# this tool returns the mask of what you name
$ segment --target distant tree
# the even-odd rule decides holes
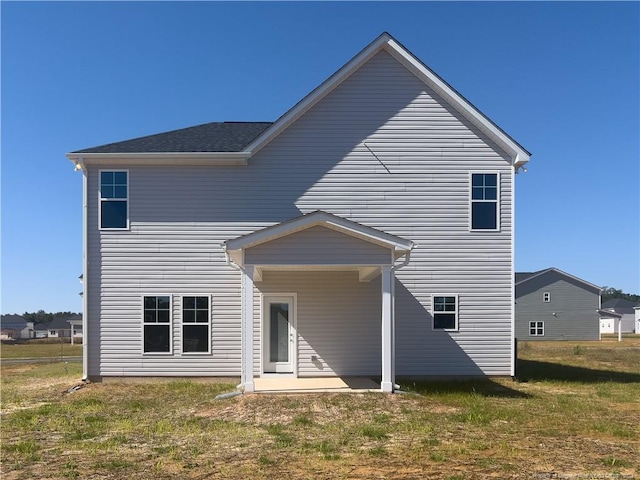
[[[23,314],[24,320],[32,322],[35,324],[45,323],[49,323],[53,319],[53,315],[44,311],[45,310],[40,310],[33,313],[26,312]]]
[[[601,299],[602,303],[612,299],[626,299],[636,303],[640,302],[640,295],[624,293],[622,290],[611,287],[604,286],[601,295]]]
[[[32,313],[26,312],[21,316],[27,321],[34,322],[34,324],[47,324],[51,322],[54,317],[76,315],[75,313],[68,311],[64,312],[48,313],[43,310],[39,310]]]

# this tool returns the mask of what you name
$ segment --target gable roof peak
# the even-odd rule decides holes
[[[279,135],[304,114],[372,58],[376,54],[383,49],[408,70],[426,84],[451,106],[478,128],[508,154],[511,158],[513,167],[516,171],[528,162],[531,154],[492,121],[481,112],[470,102],[414,55],[391,35],[384,31],[350,60],[284,114],[243,150],[253,156]]]
[[[533,279],[541,276],[550,272],[555,272],[560,275],[566,278],[571,279],[601,292],[602,288],[596,285],[586,281],[580,278],[563,271],[555,267],[550,267],[531,273],[516,273],[516,279],[515,284],[518,285],[529,281]]]

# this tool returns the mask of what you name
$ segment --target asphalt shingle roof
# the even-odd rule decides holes
[[[534,275],[535,275],[540,272],[515,272],[515,283],[518,283]]]
[[[81,315],[75,314],[70,315],[65,315],[55,316],[49,324],[47,325],[48,329],[71,329],[70,324],[67,322],[70,320],[80,320],[82,319]]]
[[[26,320],[21,315],[13,314],[6,314],[0,316],[0,327],[3,329],[22,329],[26,328],[27,324]]]
[[[603,309],[612,309],[619,313],[633,313],[634,302],[626,299],[614,298],[616,299],[611,299],[603,303],[601,307]]]
[[[205,124],[137,138],[98,146],[77,151],[72,153],[155,153],[178,152],[182,153],[197,152],[239,152],[249,144],[270,126],[273,122],[214,122]]]

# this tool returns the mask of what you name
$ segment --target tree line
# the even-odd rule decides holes
[[[26,321],[31,322],[35,324],[47,324],[51,322],[55,317],[63,316],[78,315],[77,313],[66,311],[68,312],[64,312],[48,313],[43,310],[39,310],[36,312],[25,312],[22,316]]]

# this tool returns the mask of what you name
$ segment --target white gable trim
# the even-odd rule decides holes
[[[241,250],[274,240],[317,225],[323,226],[354,237],[388,248],[393,249],[396,254],[396,258],[413,249],[415,245],[413,242],[343,218],[318,210],[292,219],[224,242],[223,247],[227,252]]]
[[[352,74],[377,53],[383,49],[389,53],[410,71],[442,97],[455,109],[487,135],[508,154],[511,156],[513,165],[516,170],[524,165],[530,159],[530,154],[442,79],[408,51],[391,36],[385,32],[366,47],[330,77],[283,115],[270,127],[245,148],[244,152],[254,155],[269,143]]]

